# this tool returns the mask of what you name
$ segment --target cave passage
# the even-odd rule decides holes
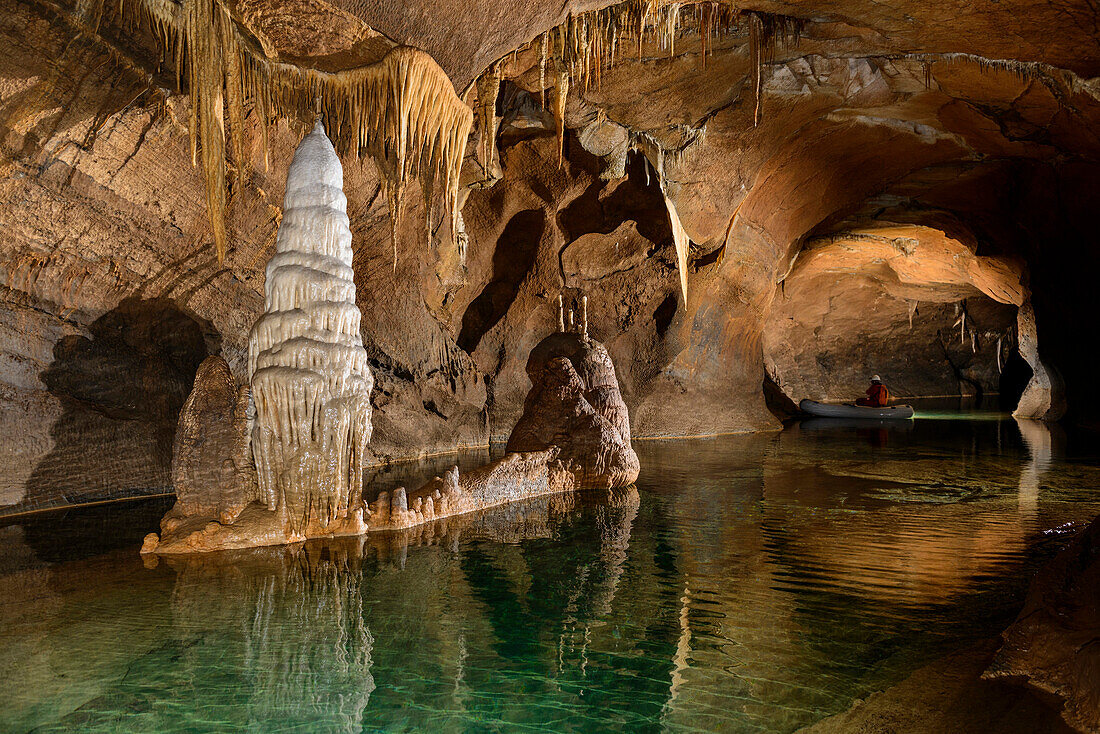
[[[525,210],[514,215],[508,222],[496,243],[493,258],[493,269],[490,281],[468,307],[462,318],[462,326],[457,339],[458,345],[468,353],[474,352],[485,334],[503,318],[516,297],[518,289],[532,266],[538,251],[539,242],[546,225],[544,213],[540,210]]]
[[[77,731],[731,731],[821,734],[1100,734],[1100,398],[1092,353],[1100,256],[1100,16],[1093,0],[935,4],[918,0],[807,0],[745,4],[727,0],[582,0],[558,3],[481,0],[0,0],[0,670],[0,732]],[[873,382],[890,391],[886,404],[856,405]]]

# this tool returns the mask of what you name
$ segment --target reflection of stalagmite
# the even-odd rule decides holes
[[[1046,422],[1017,418],[1016,422],[1030,455],[1030,461],[1023,469],[1020,474],[1018,499],[1021,512],[1033,516],[1037,508],[1040,480],[1050,467],[1052,462],[1052,433]]]
[[[264,731],[296,728],[341,732],[360,732],[362,717],[375,686],[371,671],[374,639],[364,620],[363,598],[362,551],[358,538],[314,546],[273,548],[239,551],[224,555],[180,557],[169,562],[178,575],[172,601],[174,626],[190,635],[200,633],[205,644],[187,645],[178,665],[183,676],[215,666],[227,670],[226,676],[240,676],[241,689],[252,693],[234,709],[230,728]],[[179,687],[192,703],[214,707],[223,705],[224,686],[188,686]]]
[[[591,590],[590,595],[593,613],[598,616],[609,615],[627,559],[633,523],[637,516],[639,505],[636,492],[622,495],[625,501],[599,506],[596,511],[596,521],[600,536],[600,561],[605,571],[597,586]]]
[[[600,541],[599,555],[593,562],[578,568],[575,584],[570,592],[558,645],[558,672],[565,668],[566,652],[575,653],[580,657],[582,672],[587,663],[587,652],[592,629],[603,624],[605,618],[612,614],[612,608],[627,561],[634,521],[637,517],[640,501],[636,486],[606,490],[607,494],[593,498]]]
[[[311,518],[324,527],[356,506],[361,498],[363,457],[371,433],[369,396],[373,384],[359,330],[361,314],[355,304],[351,241],[340,162],[319,121],[299,145],[290,168],[275,253],[267,267],[265,313],[252,329],[249,341],[249,370],[256,410],[252,441],[262,499],[299,533]]]

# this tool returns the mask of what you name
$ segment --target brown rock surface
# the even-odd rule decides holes
[[[851,709],[800,730],[804,734],[982,734],[995,731],[1001,734],[1070,734],[1071,730],[1046,706],[1033,695],[1022,696],[1010,687],[999,683],[982,680],[981,671],[991,658],[994,643],[986,642],[964,651],[950,655],[922,668],[901,683],[856,702]]]
[[[636,481],[640,467],[638,458],[631,446],[629,415],[620,393],[613,363],[603,345],[579,333],[560,332],[549,336],[532,349],[526,368],[533,385],[524,405],[524,412],[508,440],[507,451],[535,451],[555,447],[560,448],[560,459],[582,487],[622,487]]]
[[[781,43],[763,61],[758,125],[748,24],[711,36],[704,65],[694,7],[684,8],[674,50],[653,35],[623,44],[617,63],[589,84],[575,82],[566,100],[565,162],[560,167],[551,119],[536,108],[544,90],[554,99],[554,64],[540,81],[538,37],[570,14],[610,5],[603,0],[520,4],[250,0],[236,4],[242,16],[286,60],[334,70],[356,66],[398,41],[432,52],[462,92],[490,63],[503,58],[499,181],[481,169],[470,143],[463,177],[466,252],[450,246],[446,226],[425,245],[425,206],[414,186],[408,193],[394,271],[386,200],[372,166],[345,161],[358,307],[374,379],[372,452],[378,460],[440,452],[506,438],[528,389],[523,357],[553,325],[546,307],[551,294],[582,289],[593,299],[591,321],[615,363],[636,436],[691,435],[776,428],[762,395],[776,310],[801,315],[790,270],[804,246],[902,227],[940,231],[980,258],[1018,263],[1035,315],[1037,355],[1063,383],[1068,419],[1090,422],[1100,409],[1081,339],[1093,322],[1092,278],[1099,267],[1093,194],[1100,184],[1100,45],[1093,7],[1080,0],[1046,4],[1007,2],[948,8],[912,0],[761,2],[751,8],[806,20],[799,42]],[[72,397],[46,379],[61,341],[91,335],[92,325],[133,298],[165,304],[194,319],[208,344],[186,362],[219,352],[241,381],[247,329],[261,310],[262,264],[271,253],[290,153],[303,131],[286,121],[273,129],[266,152],[246,117],[243,184],[229,197],[229,249],[224,264],[213,258],[201,173],[192,167],[187,128],[190,106],[143,25],[82,30],[76,3],[3,0],[0,37],[0,430],[18,437],[0,446],[0,503],[7,511],[167,488],[167,435],[107,411],[71,421]],[[898,352],[928,355],[932,330],[907,332],[906,295],[889,288],[865,300],[880,309]],[[72,466],[70,445],[114,447],[97,453],[79,485],[46,490],[55,467]],[[689,237],[687,302],[679,293],[666,193]],[[856,287],[842,283],[833,293],[838,355],[857,342],[840,301]],[[979,343],[973,378],[991,390],[993,356]],[[171,427],[194,374],[180,374],[174,407],[152,424]],[[843,275],[881,283],[883,271],[870,257]],[[920,392],[960,384],[942,369]]]
[[[1021,683],[1053,702],[1067,723],[1081,732],[1100,732],[1100,517],[1081,532],[1035,576],[1022,610],[1016,620],[1002,635],[1002,646],[983,676],[987,679]]]
[[[224,358],[212,355],[202,362],[196,374],[194,386],[181,411],[172,451],[171,480],[178,501],[170,514],[184,517],[202,514],[214,516],[227,523],[232,522],[248,503],[257,498],[255,471],[250,455],[248,414],[249,394],[247,386],[237,386]]]

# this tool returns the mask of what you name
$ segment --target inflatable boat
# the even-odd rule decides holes
[[[848,404],[827,404],[805,399],[799,403],[800,410],[813,416],[837,418],[863,418],[880,420],[885,419],[912,419],[915,410],[910,405],[901,405],[882,408],[860,406]]]

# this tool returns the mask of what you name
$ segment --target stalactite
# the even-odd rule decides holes
[[[559,73],[558,83],[556,88],[555,107],[554,111],[557,130],[558,154],[558,164],[560,169],[563,163],[565,128],[565,115],[567,98],[570,86],[570,79],[568,73],[563,71]]]
[[[546,88],[546,70],[548,57],[549,37],[549,31],[540,37],[539,77],[539,86],[542,105],[544,109],[547,105]]]
[[[496,114],[496,104],[502,78],[502,64],[498,62],[489,67],[476,81],[477,97],[477,106],[476,110],[481,138],[481,160],[487,176],[492,177],[496,164],[496,136],[498,125],[498,120]]]
[[[581,301],[581,333],[583,338],[587,340],[588,338],[588,322],[587,305],[588,299],[587,295],[583,295]]]
[[[105,11],[115,12],[120,22],[147,22],[166,55],[173,54],[181,87],[184,80],[192,102],[191,131],[193,160],[202,163],[210,218],[219,259],[225,253],[226,163],[226,111],[228,107],[230,140],[236,160],[238,183],[244,180],[243,111],[246,101],[252,103],[266,151],[267,127],[278,117],[304,121],[323,113],[332,139],[340,155],[370,156],[377,164],[394,218],[399,217],[401,196],[408,181],[416,176],[427,189],[437,179],[443,183],[443,201],[452,219],[452,235],[456,230],[459,173],[473,119],[472,110],[458,98],[448,77],[429,55],[412,47],[397,46],[376,63],[332,73],[281,62],[270,56],[264,42],[234,20],[224,0],[96,0]]]
[[[705,67],[705,57],[711,36],[741,31],[744,16],[757,25],[761,61],[770,54],[776,39],[797,38],[804,21],[785,16],[741,10],[730,0],[627,0],[610,7],[570,16],[549,35],[558,39],[551,50],[568,70],[572,84],[588,89],[592,81],[598,84],[603,71],[614,62],[624,39],[634,38],[639,61],[645,37],[652,32],[658,45],[672,56],[676,54],[676,42],[683,24],[683,10],[691,6],[697,11],[701,64]]]
[[[669,198],[665,193],[664,200],[669,216],[673,236],[684,306],[687,304],[687,277],[688,257],[690,249],[690,239],[683,227],[674,204]]]
[[[252,440],[261,496],[270,508],[279,510],[290,531],[300,534],[311,521],[325,527],[361,502],[362,466],[371,431],[370,392],[373,384],[360,334],[360,313],[355,304],[351,241],[341,163],[319,120],[297,148],[287,179],[284,210],[273,257],[266,267],[265,311],[249,335],[249,371],[256,411]]]
[[[753,70],[754,113],[753,118],[754,127],[759,124],[762,93],[762,72],[763,60],[762,23],[758,14],[751,14],[750,19],[750,48]]]

